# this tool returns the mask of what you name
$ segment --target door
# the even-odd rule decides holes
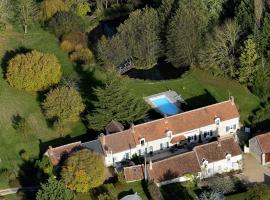
[[[270,153],[266,153],[265,156],[265,163],[270,162]]]

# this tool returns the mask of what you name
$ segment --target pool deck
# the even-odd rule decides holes
[[[182,112],[181,108],[181,104],[186,102],[184,100],[179,94],[178,95],[175,91],[169,90],[167,91],[155,94],[150,96],[144,97],[144,100],[153,108],[157,111],[160,112],[156,107],[151,100],[152,99],[157,98],[161,96],[166,96],[169,100],[169,101],[177,106],[180,110],[180,112]]]

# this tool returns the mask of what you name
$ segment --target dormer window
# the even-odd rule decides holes
[[[226,156],[225,156],[228,161],[231,160],[231,154],[230,153],[226,153]]]
[[[140,142],[141,146],[144,146],[145,144],[145,139],[143,138],[139,140],[141,141]]]
[[[172,131],[171,130],[167,130],[166,134],[168,135],[166,136],[171,138],[172,136]]]
[[[207,167],[208,163],[208,161],[204,158],[203,157],[202,162],[203,167]]]
[[[220,118],[216,117],[218,118],[215,118],[215,124],[218,126],[220,123]]]

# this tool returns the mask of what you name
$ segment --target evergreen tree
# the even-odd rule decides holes
[[[257,62],[259,58],[259,56],[257,52],[256,45],[253,39],[249,38],[244,43],[244,47],[240,57],[240,65],[239,82],[242,83],[249,85],[252,85],[254,77],[255,72],[256,74],[257,68]]]
[[[203,4],[202,0],[184,0],[180,2],[180,6],[168,27],[167,42],[167,50],[166,54],[168,59],[167,60],[172,63],[176,67],[178,67],[190,65],[194,63],[196,56],[202,40],[202,36],[206,31],[209,19],[207,10]]]
[[[212,24],[215,24],[218,20],[222,11],[224,3],[228,0],[203,0],[203,2],[208,11],[209,19]]]
[[[254,75],[254,82],[251,88],[252,92],[256,95],[261,98],[266,99],[270,96],[270,68],[269,66],[259,65],[255,74]]]
[[[37,193],[36,199],[39,200],[73,200],[74,198],[74,194],[68,189],[66,187],[62,181],[57,181],[55,178],[51,177],[48,181],[47,183],[41,185],[41,188]]]
[[[236,10],[236,19],[237,23],[241,26],[241,30],[245,32],[250,32],[252,29],[253,31],[254,23],[254,5],[252,1],[253,0],[241,0]]]
[[[138,99],[136,96],[132,95],[130,91],[126,88],[125,88],[123,80],[118,76],[114,74],[109,74],[106,82],[104,87],[95,89],[95,94],[97,98],[97,102],[93,102],[95,107],[92,113],[88,116],[88,120],[91,128],[97,130],[103,130],[106,125],[112,120],[116,120],[124,124],[128,124],[143,118],[148,110],[146,103],[142,99]]]
[[[256,38],[257,44],[259,44],[259,49],[261,53],[265,56],[269,56],[270,44],[270,15],[267,13],[266,12],[263,22],[262,29]]]

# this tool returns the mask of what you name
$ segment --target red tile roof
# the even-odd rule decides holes
[[[115,153],[123,151],[136,146],[136,144],[139,144],[140,138],[145,138],[146,141],[151,141],[160,139],[166,137],[166,132],[169,128],[173,133],[173,134],[177,134],[191,130],[210,125],[214,123],[215,118],[219,117],[221,121],[223,121],[239,117],[239,114],[236,105],[231,100],[219,103],[208,106],[190,111],[182,113],[172,116],[141,124],[135,126],[128,130],[114,134],[108,135],[105,136],[106,144],[106,148],[111,149]]]
[[[194,150],[198,159],[199,162],[201,163],[203,159],[206,159],[209,163],[225,159],[228,152],[232,156],[242,155],[242,151],[240,147],[233,137],[229,137],[231,138],[221,139],[219,139],[221,140],[210,143],[201,145],[194,147]]]
[[[134,148],[136,147],[135,141],[133,135],[130,130],[127,130],[120,132],[104,136],[100,137],[101,144],[103,145],[104,150],[108,152],[112,151],[112,153],[116,153]]]
[[[270,132],[268,133],[267,133],[256,136],[256,138],[260,146],[262,152],[265,153],[269,153],[270,151]]]
[[[194,174],[200,171],[200,167],[197,159],[196,158],[195,152],[191,151],[193,152],[190,152],[171,157],[160,161],[154,162],[152,164],[152,169],[150,169],[150,165],[148,165],[148,173],[150,174],[150,178],[154,180],[157,184],[158,183],[169,180],[184,176],[186,174],[190,173]]]
[[[47,151],[48,156],[50,161],[51,161],[52,165],[56,166],[60,162],[62,155],[67,154],[68,154],[75,148],[80,146],[81,144],[80,140],[79,142],[76,142],[61,146],[54,148],[51,147],[51,145]]]
[[[144,166],[142,165],[138,165],[134,166],[126,167],[124,169],[124,174],[126,182],[130,182],[142,180],[144,179]]]

